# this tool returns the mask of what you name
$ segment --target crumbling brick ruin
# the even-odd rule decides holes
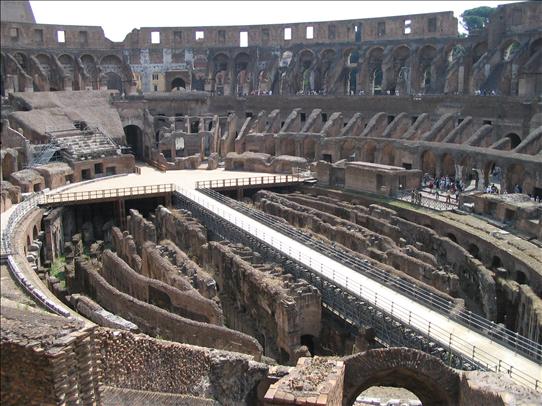
[[[444,363],[430,351],[390,346],[376,334],[374,325],[355,325],[329,305],[329,291],[314,278],[293,273],[290,260],[278,260],[260,245],[234,238],[233,230],[215,231],[205,217],[168,196],[67,204],[37,204],[33,199],[90,183],[95,191],[124,175],[136,187],[143,170],[182,177],[190,170],[208,180],[225,170],[246,178],[250,173],[302,175],[304,184],[260,190],[253,186],[222,191],[267,216],[338,252],[380,269],[390,281],[407,282],[433,297],[450,301],[453,312],[469,311],[489,319],[495,336],[505,328],[542,345],[542,74],[542,2],[521,2],[497,6],[485,28],[465,36],[458,35],[457,18],[449,11],[401,16],[284,24],[203,27],[144,27],[132,30],[121,43],[110,41],[99,26],[52,25],[36,22],[29,1],[1,3],[0,62],[1,125],[0,212],[2,216],[1,295],[1,404],[206,405],[352,405],[369,387],[386,386],[408,389],[425,405],[542,405],[541,389],[528,389],[498,373],[452,369],[452,354]],[[416,204],[413,193],[442,176],[464,186],[449,210],[435,211]]]

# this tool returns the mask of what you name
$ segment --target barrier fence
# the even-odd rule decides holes
[[[157,185],[152,185],[107,189],[76,192],[65,192],[43,195],[39,203],[40,204],[50,204],[92,200],[110,199],[124,197],[131,197],[151,194],[164,193],[170,193],[174,191],[176,187],[174,184],[161,184]]]
[[[417,315],[393,301],[381,296],[377,292],[369,290],[354,279],[334,269],[330,269],[313,258],[289,247],[283,247],[281,241],[275,241],[259,229],[250,226],[216,205],[212,205],[204,196],[198,196],[197,192],[179,189],[179,192],[186,195],[205,207],[266,242],[304,264],[309,266],[334,282],[348,289],[348,291],[364,300],[373,295],[372,303],[390,315],[399,316],[410,325],[423,332],[428,337],[434,338],[444,345],[454,349],[488,370],[507,373],[516,380],[535,389],[541,389],[540,376],[533,377],[485,350],[466,341],[460,337]],[[364,262],[359,263],[357,258],[348,257],[338,251],[330,257],[340,257],[340,263],[348,267],[353,268],[387,286],[396,290],[425,305],[430,309],[434,309],[451,320],[469,328],[510,350],[518,353],[539,364],[542,357],[542,346],[539,344],[467,310],[457,311],[454,304],[405,281],[396,279]],[[249,211],[249,217],[293,238],[315,250],[328,256],[329,251],[323,244],[308,237],[297,230],[278,221],[273,221],[271,217],[211,190],[204,190],[206,195],[244,214]]]
[[[303,181],[303,177],[298,174],[294,175],[279,175],[255,177],[238,178],[200,181],[196,181],[196,189],[215,189],[233,187],[254,186],[278,184],[295,184]]]

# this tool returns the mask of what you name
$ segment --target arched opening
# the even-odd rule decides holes
[[[480,251],[477,245],[472,243],[471,243],[468,248],[468,252],[475,258],[479,260],[480,260]]]
[[[316,89],[315,82],[315,77],[313,69],[315,57],[312,51],[308,50],[303,50],[299,55],[299,63],[298,82],[296,91],[309,92]]]
[[[455,235],[452,233],[448,233],[447,236],[449,239],[455,243],[457,243],[457,239]]]
[[[315,355],[315,346],[314,337],[311,335],[302,335],[300,340],[300,344],[307,347],[311,355]]]
[[[113,90],[115,89],[119,91],[122,95],[123,85],[122,80],[120,76],[114,72],[108,72],[105,74],[107,79],[106,85],[107,83],[107,89]]]
[[[143,133],[141,129],[136,125],[128,125],[124,127],[124,131],[126,138],[127,145],[131,147],[132,152],[137,160],[144,160],[143,147]]]
[[[391,348],[384,350],[371,350],[344,358],[345,368],[344,388],[342,404],[353,405],[357,398],[371,387],[382,387],[403,388],[409,391],[408,397],[412,394],[425,406],[453,406],[459,404],[458,391],[449,389],[459,386],[459,377],[457,372],[448,367],[440,361],[429,355],[417,350],[405,348]],[[399,405],[400,403],[390,403]]]
[[[395,149],[392,144],[389,144],[385,145],[382,151],[381,163],[385,165],[391,165],[391,166],[395,165]]]
[[[433,67],[433,63],[436,57],[437,53],[436,48],[430,45],[427,45],[420,49],[419,56],[419,81],[420,91],[424,93],[428,93],[432,90],[434,81],[432,69]]]
[[[316,143],[313,139],[309,138],[308,138],[303,141],[304,156],[308,161],[312,161],[315,159],[316,147]]]
[[[34,225],[33,229],[33,233],[32,236],[33,240],[36,240],[38,237],[38,233],[39,233],[37,225]]]
[[[285,155],[295,156],[295,141],[290,139],[284,139],[282,143],[282,153]]]
[[[283,364],[283,365],[288,363],[290,359],[290,357],[289,353],[282,348],[280,348],[279,364]]]
[[[375,163],[376,144],[372,142],[366,143],[363,149],[363,153],[362,155],[363,157],[363,161],[371,163]]]
[[[423,174],[428,174],[435,178],[436,174],[436,158],[433,152],[432,152],[428,150],[423,152],[421,158],[421,162],[422,170]]]
[[[494,269],[500,268],[503,266],[502,261],[498,256],[493,256],[491,264],[491,268]]]
[[[177,90],[177,91],[186,89],[186,85],[185,81],[181,78],[175,78],[171,83],[171,90]]]
[[[454,178],[455,176],[455,162],[453,157],[449,154],[444,154],[443,158],[442,159],[442,173],[444,176],[448,176]]]
[[[516,273],[516,277],[515,279],[518,284],[527,284],[527,278],[524,272],[520,271],[521,270],[516,270],[515,275]]]
[[[513,149],[517,147],[521,142],[521,138],[517,134],[513,133],[509,133],[511,134],[506,135],[506,139],[507,137],[510,141],[511,149]]]
[[[421,406],[422,404],[418,397],[412,392],[404,388],[388,386],[372,386],[364,391],[357,397],[355,405],[361,404],[360,406],[377,404],[382,405],[398,405]],[[388,402],[389,399],[393,399],[393,403]]]
[[[357,76],[358,72],[357,68],[350,70],[348,76],[347,90],[350,95],[355,95],[357,92]]]
[[[356,155],[355,152],[355,144],[352,140],[348,140],[344,142],[339,150],[339,159],[346,159],[350,161],[354,160]]]
[[[502,60],[506,62],[507,62],[513,59],[513,58],[519,50],[520,46],[519,42],[514,40],[504,46],[502,50]]]
[[[509,193],[528,193],[528,191],[524,189],[524,184],[526,177],[524,166],[520,164],[513,164],[508,167],[506,174],[506,182],[507,188]]]
[[[27,235],[26,243],[26,247],[24,248],[28,248],[30,246],[31,242],[30,236]]]
[[[245,96],[250,93],[251,77],[248,70],[250,58],[248,54],[243,52],[236,55],[234,60],[235,66],[236,90],[236,94],[239,96]]]
[[[472,50],[472,61],[474,65],[487,51],[488,47],[488,46],[486,42],[481,42],[474,46]]]
[[[380,66],[376,67],[378,68],[375,68],[371,76],[372,90],[372,94],[374,95],[378,95],[382,94],[382,86],[383,74],[382,70]]]

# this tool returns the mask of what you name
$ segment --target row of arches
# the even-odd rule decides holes
[[[99,58],[91,54],[83,54],[79,57],[67,53],[59,55],[45,53],[29,54],[19,51],[12,54],[1,55],[2,75],[3,88],[8,87],[7,74],[11,77],[10,87],[15,91],[26,91],[30,89],[34,91],[77,90],[106,88],[119,90],[121,93],[133,80],[130,66],[124,63],[119,56],[111,54]]]

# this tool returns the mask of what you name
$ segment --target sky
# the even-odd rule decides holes
[[[177,27],[182,26],[195,27],[227,25],[272,24],[302,22],[311,22],[392,16],[443,11],[453,11],[457,19],[464,10],[481,6],[495,7],[500,4],[506,4],[514,1],[30,1],[31,6],[37,23],[50,24],[100,26],[104,29],[106,37],[115,42],[123,41],[126,35],[135,28],[148,27]],[[460,25],[460,32],[465,32]]]

